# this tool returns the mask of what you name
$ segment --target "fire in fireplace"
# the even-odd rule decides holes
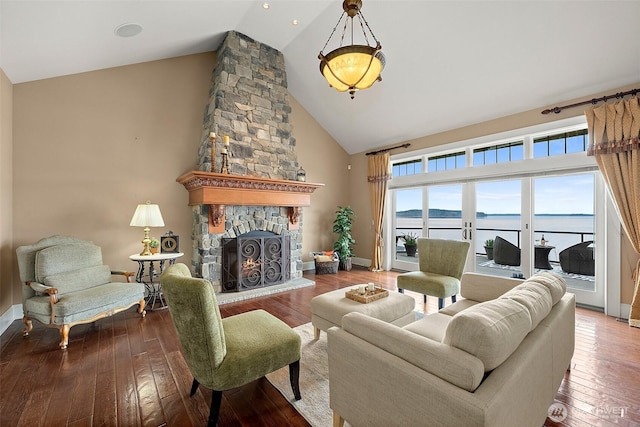
[[[222,292],[236,292],[276,285],[290,280],[290,240],[288,235],[279,235],[265,231],[252,231],[233,238],[222,238]]]

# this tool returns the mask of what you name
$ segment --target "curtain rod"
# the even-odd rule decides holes
[[[399,148],[407,148],[412,144],[408,143],[406,143],[400,145],[376,151],[369,152],[364,155],[368,156],[383,153]]]
[[[636,88],[625,92],[619,92],[614,94],[608,95],[598,98],[594,98],[589,101],[585,101],[567,105],[544,110],[540,113],[544,114],[548,114],[552,112],[558,114],[564,109],[590,104],[594,105],[600,102],[605,102],[610,99],[617,98],[615,99],[620,99],[625,96],[630,95],[634,96],[640,92],[640,88]]]

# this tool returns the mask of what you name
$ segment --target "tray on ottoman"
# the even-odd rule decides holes
[[[364,294],[360,294],[357,289],[351,290],[345,292],[345,297],[361,303],[369,303],[380,299],[386,297],[388,297],[389,293],[387,290],[380,288],[374,288],[373,292],[368,290]]]
[[[387,296],[367,304],[348,298],[346,294],[352,287],[333,290],[316,296],[311,299],[311,312],[315,338],[319,337],[320,330],[326,331],[333,326],[341,327],[343,315],[353,312],[358,312],[377,319],[402,327],[416,320],[414,311],[416,303],[413,297],[396,292],[387,292]],[[354,285],[358,288],[363,285]]]

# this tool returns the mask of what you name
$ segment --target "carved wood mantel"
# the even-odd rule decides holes
[[[224,233],[224,206],[228,205],[249,206],[280,206],[289,208],[289,229],[297,229],[301,207],[311,206],[311,194],[318,188],[324,186],[324,184],[225,174],[200,171],[190,171],[177,178],[177,182],[183,185],[189,192],[189,205],[209,205],[209,233]]]

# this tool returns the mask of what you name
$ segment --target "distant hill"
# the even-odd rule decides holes
[[[461,218],[461,211],[459,210],[433,209],[429,209],[429,218]],[[422,209],[413,209],[409,210],[396,212],[396,216],[402,218],[422,218]],[[475,217],[484,217],[487,215],[483,212],[477,212]]]

